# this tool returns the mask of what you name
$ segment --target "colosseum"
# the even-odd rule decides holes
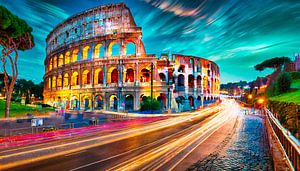
[[[59,104],[67,109],[74,110],[87,110],[136,111],[140,109],[141,100],[143,96],[151,96],[157,99],[161,105],[161,111],[184,111],[192,109],[196,109],[219,98],[220,81],[218,65],[210,60],[194,56],[175,54],[162,54],[158,56],[150,54],[147,54],[142,40],[142,28],[137,26],[129,9],[124,3],[101,6],[90,9],[75,15],[69,18],[55,27],[53,31],[47,36],[46,58],[44,62],[46,70],[44,77],[45,86],[44,89],[44,102],[54,106]]]

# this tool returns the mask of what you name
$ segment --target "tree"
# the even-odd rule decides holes
[[[290,58],[286,57],[277,57],[270,59],[266,60],[261,63],[254,66],[254,68],[258,71],[262,71],[266,68],[271,68],[276,69],[282,66],[283,65],[287,64],[291,62]]]
[[[160,102],[157,100],[153,98],[151,101],[151,97],[147,96],[143,96],[142,102],[141,105],[141,109],[139,110],[144,111],[153,111],[160,110]]]
[[[278,89],[278,93],[283,93],[288,91],[289,89],[290,91],[290,88],[292,80],[291,76],[286,72],[282,72],[278,77],[276,81],[277,83]]]
[[[18,56],[18,50],[25,50],[30,49],[34,46],[33,37],[31,33],[33,29],[23,20],[14,15],[3,6],[0,5],[0,34],[1,58],[4,75],[4,84],[6,96],[5,117],[9,117],[10,108],[10,104],[13,90],[15,82],[18,76],[18,68],[17,64]],[[9,75],[7,68],[6,67],[10,66],[11,74]],[[9,81],[9,76],[11,78]]]

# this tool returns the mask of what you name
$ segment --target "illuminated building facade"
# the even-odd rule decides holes
[[[214,62],[198,57],[179,55],[164,55],[157,57],[146,53],[142,39],[142,32],[140,27],[137,27],[130,11],[126,5],[122,3],[120,4],[108,5],[94,8],[75,15],[58,25],[47,37],[47,55],[44,63],[46,70],[44,77],[45,84],[44,91],[44,102],[48,104],[54,105],[58,103],[63,104],[67,109],[106,110],[122,110],[126,109],[128,111],[139,110],[142,97],[151,95],[151,68],[153,64],[153,97],[158,99],[161,103],[162,110],[172,109],[178,111],[186,110],[199,107],[202,102],[219,98],[219,89],[220,85],[219,72],[219,68]]]

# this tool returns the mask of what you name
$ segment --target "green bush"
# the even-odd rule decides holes
[[[277,114],[279,122],[287,129],[293,134],[297,137],[299,137],[299,136],[300,128],[297,128],[297,118],[299,118],[300,116],[300,105],[298,105],[294,103],[281,102],[277,101],[273,101],[269,100],[268,103],[268,108],[273,112],[271,113]]]
[[[141,104],[141,109],[139,110],[144,111],[148,111],[153,110],[151,111],[160,110],[160,105],[159,101],[153,98],[151,101],[151,97],[145,97],[144,95],[143,100]]]
[[[277,78],[276,83],[277,81],[278,93],[283,93],[289,91],[290,89],[291,84],[292,80],[291,76],[286,72],[282,72]]]
[[[300,72],[294,71],[293,72],[289,72],[289,74],[293,80],[295,80],[300,79]]]

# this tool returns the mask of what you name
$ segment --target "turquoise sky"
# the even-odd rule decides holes
[[[38,0],[0,0],[0,4],[5,6],[13,13],[26,20],[28,24],[33,27],[36,46],[31,50],[20,53],[19,64],[20,73],[19,78],[30,79],[37,83],[41,81],[44,74],[45,44],[45,39],[49,32],[58,24],[70,16],[77,13],[93,7],[111,3],[124,2],[130,7],[137,25],[142,27],[143,33],[143,40],[148,54],[159,54],[163,52],[179,53],[203,57],[214,61],[220,66],[222,83],[244,80],[250,81],[259,76],[267,74],[271,71],[257,72],[252,67],[266,59],[278,56],[285,56],[292,57],[296,52],[300,52],[300,1],[296,0],[197,0],[122,0]]]

